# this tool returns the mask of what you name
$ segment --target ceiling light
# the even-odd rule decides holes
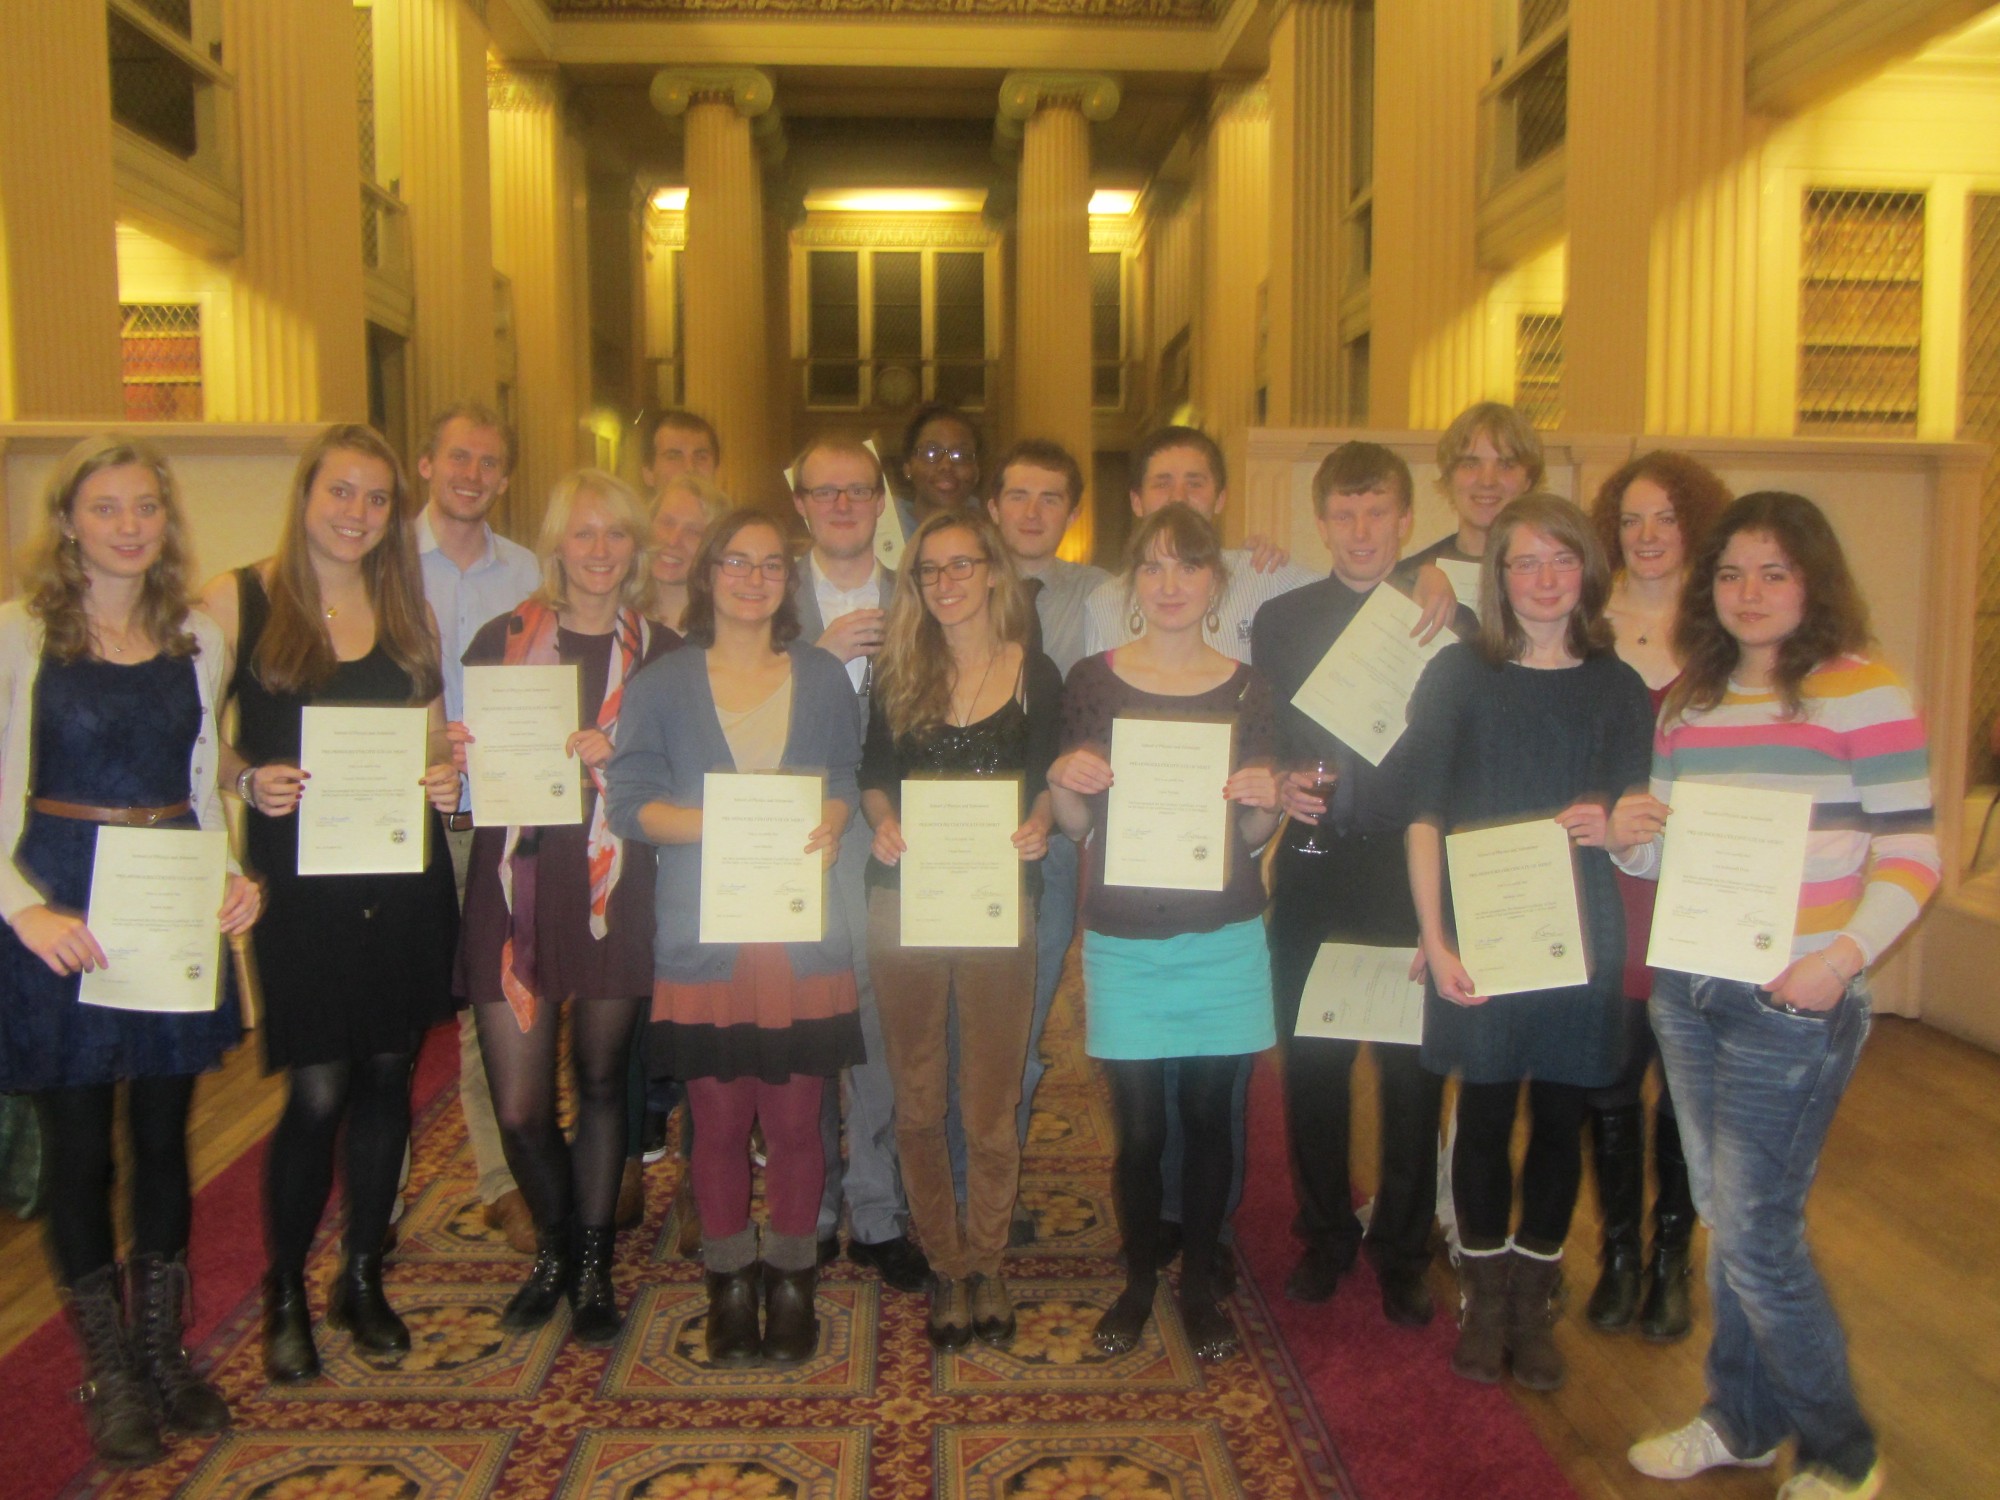
[[[1114,217],[1127,217],[1133,212],[1138,195],[1136,191],[1128,190],[1100,189],[1093,193],[1088,206],[1088,211],[1091,216]]]
[[[849,190],[821,190],[810,192],[804,197],[807,210],[870,213],[910,213],[977,212],[984,206],[984,190],[952,189],[853,189]]]
[[[650,200],[651,206],[656,210],[664,212],[685,212],[688,198],[688,189],[684,187],[660,187],[654,191]]]

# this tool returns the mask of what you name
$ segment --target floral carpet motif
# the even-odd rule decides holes
[[[568,1341],[566,1311],[539,1332],[505,1334],[497,1315],[528,1267],[479,1216],[461,1116],[450,1089],[422,1115],[414,1143],[413,1192],[389,1266],[388,1296],[410,1323],[415,1347],[398,1362],[359,1357],[346,1336],[319,1326],[324,1376],[296,1387],[273,1387],[264,1379],[254,1290],[195,1352],[231,1402],[237,1426],[216,1440],[176,1439],[165,1462],[134,1473],[87,1469],[65,1491],[76,1500],[146,1500],[177,1495],[212,1500],[924,1500],[1207,1500],[1352,1495],[1327,1433],[1250,1277],[1228,1304],[1246,1354],[1212,1367],[1193,1359],[1165,1286],[1145,1338],[1130,1354],[1106,1359],[1090,1344],[1090,1327],[1121,1285],[1109,1182],[1109,1107],[1084,1057],[1073,979],[1061,996],[1045,1044],[1051,1056],[1024,1171],[1024,1202],[1037,1221],[1037,1242],[1008,1256],[1020,1327],[1011,1347],[937,1354],[924,1338],[925,1299],[894,1292],[844,1259],[827,1269],[819,1286],[820,1350],[792,1370],[709,1368],[701,1348],[705,1298],[699,1265],[662,1256],[662,1229],[680,1168],[674,1156],[648,1169],[646,1223],[619,1239],[615,1281],[629,1321],[616,1345],[592,1350]],[[330,1227],[310,1266],[317,1311],[340,1252]]]

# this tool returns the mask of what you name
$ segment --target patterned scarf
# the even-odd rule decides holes
[[[501,891],[510,913],[510,933],[501,954],[501,988],[522,1032],[527,1032],[535,1021],[540,999],[536,982],[536,850],[520,851],[521,827],[508,826],[500,862]],[[606,814],[607,784],[601,768],[586,767],[597,793],[587,833],[586,847],[590,889],[590,932],[601,941],[608,932],[608,901],[622,870],[623,842],[608,829]],[[623,686],[648,649],[649,623],[634,609],[621,608],[615,621],[605,695],[594,725],[615,743]],[[509,621],[503,664],[559,665],[556,610],[533,598],[516,609]]]

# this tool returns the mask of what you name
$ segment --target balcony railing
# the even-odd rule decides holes
[[[397,195],[365,178],[360,185],[362,251],[369,319],[406,337],[411,331],[414,307],[414,277],[407,209]]]

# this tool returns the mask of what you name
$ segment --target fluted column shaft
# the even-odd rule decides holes
[[[268,422],[362,420],[367,411],[358,128],[352,7],[346,0],[297,0],[278,6],[263,0],[224,0],[224,47],[235,71],[243,203],[243,251],[233,273],[234,377],[229,409],[210,409],[217,419]]]
[[[1088,205],[1091,191],[1089,123],[1074,99],[1046,99],[1024,125],[1020,170],[1016,257],[1015,430],[1020,437],[1045,437],[1063,444],[1089,474],[1094,446],[1091,403],[1091,320]],[[1090,508],[1080,504],[1064,542],[1064,556],[1088,558],[1093,537]]]
[[[494,264],[511,282],[517,359],[513,416],[520,452],[506,502],[506,529],[520,538],[534,535],[553,483],[579,460],[580,402],[568,325],[575,271],[573,228],[575,194],[559,82],[552,74],[498,71],[488,78]]]
[[[1225,89],[1213,102],[1202,164],[1203,236],[1199,322],[1195,351],[1194,398],[1202,423],[1224,449],[1232,480],[1244,476],[1248,429],[1256,423],[1258,316],[1258,292],[1268,265],[1270,145],[1270,101],[1264,88],[1254,87]],[[1231,536],[1241,532],[1241,510],[1223,517]]]
[[[1271,426],[1316,426],[1338,422],[1346,415],[1341,389],[1341,303],[1344,269],[1344,213],[1353,189],[1348,168],[1350,85],[1346,39],[1347,7],[1333,0],[1295,0],[1280,20],[1272,36],[1270,78],[1272,140],[1268,419]]]
[[[733,496],[749,503],[772,495],[778,463],[771,444],[768,410],[765,268],[761,177],[750,122],[728,96],[697,96],[686,108],[687,245],[683,256],[685,389],[688,406],[714,422],[722,442],[721,483]]]
[[[122,410],[107,18],[104,6],[9,5],[0,46],[0,417],[62,419],[116,418]]]

